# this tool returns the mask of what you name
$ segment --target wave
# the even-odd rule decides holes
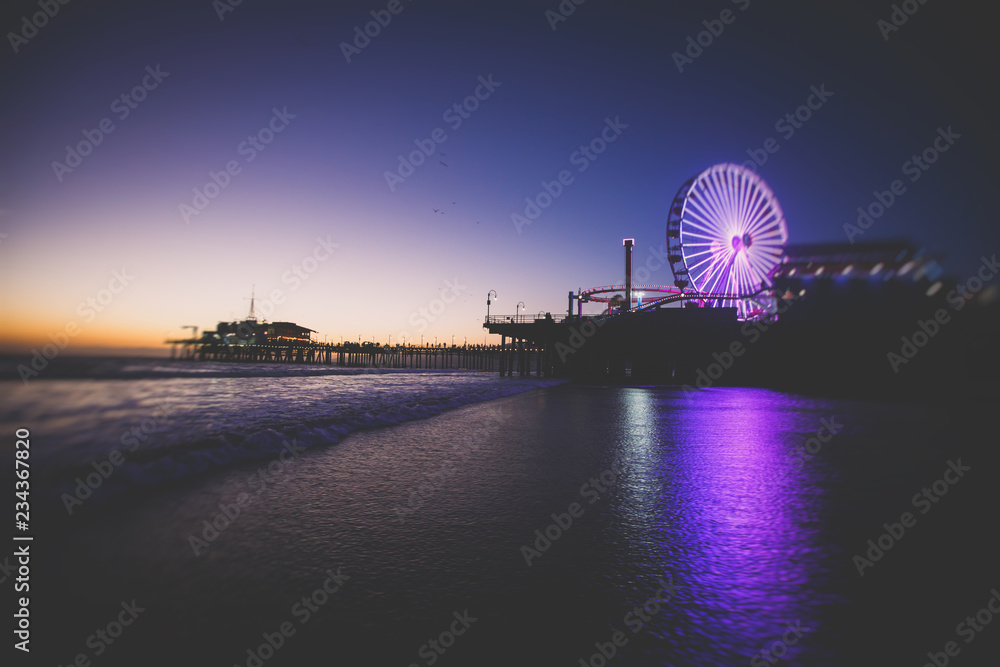
[[[101,475],[101,468],[108,472],[109,450],[90,463],[61,466],[47,471],[45,487],[56,490],[39,509],[51,509],[55,505],[75,504],[66,497],[86,495],[86,487],[93,487],[94,493],[85,499],[88,505],[99,505],[139,492],[148,492],[198,476],[252,462],[283,460],[291,453],[335,445],[354,432],[392,426],[435,416],[460,407],[502,398],[538,388],[550,387],[566,381],[556,379],[512,379],[445,396],[423,396],[379,408],[368,406],[324,418],[314,416],[305,421],[273,425],[246,433],[226,431],[198,437],[188,433],[168,444],[134,448],[119,448],[123,461],[108,475]]]

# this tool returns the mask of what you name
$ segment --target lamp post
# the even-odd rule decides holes
[[[517,322],[518,317],[519,313],[519,309],[525,307],[525,305],[522,300],[516,305],[515,318],[515,322]]]
[[[497,297],[495,290],[489,290],[487,297],[487,322],[489,319],[489,309],[491,304],[490,295],[492,295],[495,300]]]

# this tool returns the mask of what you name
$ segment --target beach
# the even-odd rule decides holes
[[[376,418],[320,443],[315,435],[358,406],[328,406],[326,420],[314,413],[312,425],[268,423],[274,442],[248,455],[182,474],[140,475],[139,470],[196,461],[189,446],[127,471],[124,464],[71,513],[58,494],[73,492],[68,481],[35,492],[49,496],[33,542],[32,609],[34,649],[55,664],[132,664],[306,665],[319,664],[426,665],[590,665],[729,665],[780,657],[791,665],[873,664],[907,650],[915,662],[949,633],[970,590],[987,600],[995,567],[980,520],[987,472],[995,460],[978,443],[955,434],[977,432],[951,412],[855,401],[813,398],[758,389],[600,386],[558,383],[495,389],[498,378],[389,373],[363,377],[283,378],[277,387],[299,383],[398,383],[400,395],[423,388],[425,405],[411,404],[410,418]],[[203,380],[149,378],[133,382],[171,383],[170,391],[227,424],[232,445],[242,397]],[[860,570],[855,559],[908,509],[916,522],[879,559]],[[970,470],[925,512],[910,499],[958,459]],[[466,382],[492,398],[420,412]],[[91,397],[122,381],[53,380],[52,389],[87,381]],[[934,579],[933,605],[926,604],[929,569],[950,571]],[[44,420],[33,429],[40,450],[46,425]],[[164,416],[162,433],[179,433]],[[240,412],[258,430],[260,417]],[[112,486],[116,474],[132,481]]]

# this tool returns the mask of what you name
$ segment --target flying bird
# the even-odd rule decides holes
[[[437,213],[441,213],[443,212],[438,209],[434,208],[433,211],[433,212]]]
[[[439,163],[447,167],[448,165],[445,163],[441,161],[439,161]]]

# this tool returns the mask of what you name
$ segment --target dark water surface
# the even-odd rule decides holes
[[[922,665],[950,640],[961,648],[951,665],[993,665],[1000,646],[1000,622],[985,626],[967,643],[955,626],[984,607],[1000,579],[997,554],[997,436],[987,404],[940,410],[798,396],[757,389],[718,389],[690,392],[667,388],[559,385],[471,404],[396,425],[367,427],[279,458],[274,451],[149,486],[124,489],[112,501],[81,505],[70,517],[58,503],[35,522],[32,610],[35,648],[52,664],[67,665],[82,653],[96,665],[603,665]],[[907,511],[913,524],[861,577],[853,560]],[[959,460],[968,468],[937,501],[915,505],[912,499]],[[93,633],[113,622],[132,599],[144,610],[109,645]],[[812,457],[802,461],[804,447],[816,434]],[[309,382],[339,382],[340,378],[298,379]]]

